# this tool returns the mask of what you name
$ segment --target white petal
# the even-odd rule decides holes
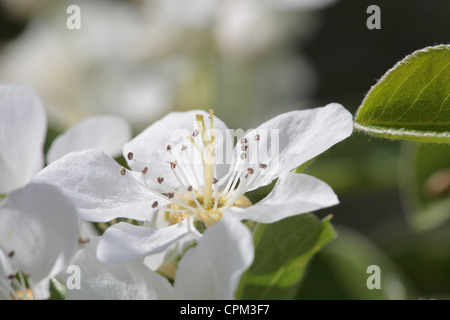
[[[31,183],[24,188],[13,192],[8,195],[0,207],[0,248],[5,252],[14,252],[11,258],[11,263],[19,269],[30,275],[31,281],[38,286],[43,281],[56,274],[66,266],[72,256],[78,240],[78,226],[75,206],[54,186],[40,183]],[[47,288],[48,294],[48,282],[42,285]]]
[[[144,262],[147,267],[155,271],[159,269],[163,264],[172,262],[177,260],[179,256],[183,255],[185,251],[197,241],[200,235],[196,232],[190,234],[183,237],[168,247],[163,251],[159,253],[149,255],[144,258]]]
[[[225,211],[225,215],[231,215],[241,219],[249,219],[257,222],[266,223],[271,223],[297,214],[306,213],[338,204],[339,202],[334,192],[326,183],[311,176],[303,174],[297,174],[290,172],[286,172],[280,177],[271,193],[265,198],[259,202],[247,208],[242,208],[232,207]]]
[[[320,154],[347,137],[352,133],[353,126],[352,115],[342,105],[335,103],[331,103],[324,107],[307,110],[293,111],[282,114],[266,122],[247,134],[248,146],[246,164],[242,166],[245,171],[247,167],[252,167],[255,172],[261,171],[248,190],[268,184],[283,172],[291,170]],[[267,164],[267,169],[260,169],[259,164]],[[235,153],[240,155],[240,144],[238,144]],[[255,135],[259,135],[259,141],[255,140]]]
[[[30,180],[43,166],[43,148],[46,132],[47,122],[45,112],[39,98],[33,89],[22,85],[1,85],[0,90],[0,195],[25,186]]]
[[[120,217],[124,217],[132,219],[143,220],[150,218],[157,208],[152,208],[152,204],[156,201],[163,205],[164,200],[151,193],[145,186],[136,179],[136,175],[126,169],[124,176],[121,172],[121,166],[111,158],[101,151],[92,149],[69,154],[47,166],[32,181],[43,181],[57,185],[60,189],[72,199],[78,210],[80,219],[95,222],[104,222]],[[136,172],[137,176],[143,174]]]
[[[166,183],[173,187],[179,187],[180,185],[172,171],[168,161],[178,160],[177,170],[182,170],[188,181],[185,185],[192,185],[196,188],[195,174],[201,185],[203,184],[203,168],[200,154],[186,138],[191,135],[197,129],[196,114],[203,114],[206,128],[209,129],[209,114],[201,110],[194,110],[186,112],[173,112],[153,124],[124,146],[123,151],[123,155],[127,158],[128,153],[133,152],[133,160],[128,162],[129,166],[134,170],[139,171],[148,166],[149,171],[153,172],[164,178]],[[225,124],[218,118],[214,116],[214,132],[216,139],[215,147],[216,159],[217,178],[221,177],[228,171],[228,166],[225,162],[225,144],[230,143],[232,139],[229,138],[230,133]],[[167,145],[170,145],[175,158],[167,150]],[[200,133],[197,137],[197,143],[201,145]],[[193,174],[190,164],[195,168]],[[182,152],[183,145],[188,147]]]
[[[172,298],[173,290],[172,285],[163,277],[147,268],[141,260],[135,260],[128,263],[120,264],[105,264],[99,261],[96,257],[99,238],[93,238],[85,249],[78,252],[73,262],[73,267],[75,271],[78,266],[81,276],[80,288],[75,287],[66,289],[66,300],[103,300],[107,299],[132,300],[167,299]]]
[[[108,155],[114,158],[121,155],[123,145],[131,139],[131,127],[123,118],[113,115],[101,115],[88,118],[76,124],[70,128],[64,133],[56,138],[49,149],[47,156],[47,162],[50,163],[60,158],[70,152],[80,151],[90,149],[100,149]]]
[[[202,239],[198,242],[197,246],[188,250],[182,258],[179,264],[174,286],[176,299],[234,299],[234,294],[242,274],[253,262],[254,254],[253,242],[250,230],[238,220],[228,217],[224,218],[206,230]]]
[[[155,229],[142,226],[138,226],[125,223],[119,223],[108,228],[103,235],[98,248],[98,259],[106,263],[111,263],[126,262],[138,257],[143,257],[147,255],[163,252],[173,244],[183,238],[194,235],[201,236],[193,226],[191,216],[178,224],[159,229]]]

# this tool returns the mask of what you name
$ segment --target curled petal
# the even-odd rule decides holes
[[[143,257],[152,254],[160,253],[164,251],[173,244],[185,237],[195,235],[199,238],[201,236],[193,226],[191,216],[181,222],[171,226],[159,229],[155,229],[142,226],[137,226],[122,222],[112,226],[106,230],[99,244],[97,254],[100,261],[107,263],[111,263],[126,262],[138,257]]]
[[[182,258],[179,264],[174,286],[176,299],[234,299],[234,294],[242,274],[251,264],[254,258],[254,250],[252,237],[250,230],[238,220],[230,217],[224,217],[224,218],[206,230],[196,247],[189,249]]]

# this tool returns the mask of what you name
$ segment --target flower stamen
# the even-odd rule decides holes
[[[24,279],[29,277],[20,270],[13,274],[9,274],[6,278],[0,277],[0,291],[4,296],[9,297],[14,300],[32,300],[36,298],[32,283],[30,279]],[[12,258],[14,255],[14,251],[10,251],[7,257]]]
[[[215,142],[216,138],[214,134],[214,112],[209,110],[209,128],[206,127],[203,114],[196,114],[196,129],[189,135],[184,138],[192,144],[195,157],[200,154],[203,174],[202,184],[197,169],[194,164],[191,153],[185,151],[190,147],[185,143],[179,145],[177,149],[168,144],[166,148],[170,156],[167,162],[178,183],[178,187],[173,186],[161,177],[154,177],[148,176],[144,181],[145,186],[168,202],[163,204],[158,200],[151,205],[153,209],[158,209],[159,214],[163,214],[169,225],[177,224],[193,214],[194,218],[194,226],[201,232],[207,227],[221,219],[224,211],[231,206],[247,207],[252,204],[244,194],[248,189],[250,177],[259,170],[249,167],[244,170],[243,166],[247,162],[248,138],[241,139],[241,153],[237,153],[237,158],[224,189],[220,188],[215,162]],[[148,178],[156,181],[163,188],[158,191],[154,190],[147,184]],[[141,173],[147,172],[144,168]]]
[[[205,157],[203,157],[203,151],[202,154],[202,159],[204,175],[204,196],[203,205],[205,209],[209,209],[213,207],[212,200],[212,183],[214,168],[214,143],[215,139],[213,131],[213,110],[209,110],[210,125],[210,129],[208,131],[206,128],[203,115],[199,114],[196,115],[197,126],[199,131],[201,135],[202,144],[204,148]]]

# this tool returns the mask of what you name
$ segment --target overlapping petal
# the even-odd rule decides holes
[[[125,262],[109,264],[96,259],[100,253],[103,239],[94,238],[86,248],[77,253],[73,264],[79,267],[83,275],[80,288],[67,290],[67,299],[187,299],[234,299],[235,292],[242,274],[253,262],[254,255],[253,242],[250,230],[238,220],[228,217],[208,229],[195,247],[188,249],[180,261],[177,272],[174,287],[164,278],[144,265],[141,259],[135,259]]]
[[[87,247],[77,253],[72,264],[80,268],[80,273],[82,274],[80,288],[66,289],[66,300],[129,300],[136,300],[171,299],[173,296],[173,290],[169,281],[146,267],[141,260],[135,260],[127,263],[119,264],[107,264],[103,263],[97,259],[97,251],[99,238],[93,238]]]
[[[251,264],[254,258],[254,252],[253,241],[250,230],[237,219],[224,217],[224,218],[206,230],[202,239],[199,241],[197,246],[188,250],[179,263],[178,269],[174,286],[176,299],[234,299],[235,292],[242,274]]]
[[[30,282],[34,284],[35,295],[40,298],[46,298],[49,294],[49,286],[48,279],[62,270],[68,263],[74,252],[78,238],[78,227],[76,210],[72,203],[54,186],[41,183],[30,183],[26,187],[10,193],[2,203],[0,207],[0,250],[8,254],[11,265],[29,275]]]
[[[162,252],[178,241],[185,237],[202,237],[192,225],[192,216],[181,222],[171,226],[159,229],[155,229],[142,226],[138,226],[126,223],[119,223],[108,228],[103,235],[98,248],[98,259],[106,263],[116,263],[129,261],[138,257],[143,257],[147,255],[154,254]]]
[[[32,181],[42,181],[55,184],[74,201],[78,209],[80,219],[96,222],[105,222],[120,217],[141,220],[151,219],[153,213],[158,209],[151,207],[156,200],[162,205],[165,200],[160,196],[153,194],[143,183],[138,180],[141,173],[133,173],[124,169],[115,161],[100,150],[92,149],[69,154],[49,165],[36,176]]]
[[[50,163],[71,152],[81,151],[91,149],[97,149],[101,150],[113,158],[121,155],[123,145],[131,139],[131,128],[127,121],[118,116],[112,115],[100,115],[87,118],[71,127],[65,132],[57,137],[53,142],[47,154],[47,162]]]

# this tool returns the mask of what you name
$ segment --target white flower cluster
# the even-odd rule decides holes
[[[247,222],[272,223],[287,217],[336,205],[339,199],[327,184],[311,176],[292,172],[296,167],[315,157],[351,134],[353,125],[352,115],[336,102],[320,108],[290,112],[280,115],[237,137],[214,113],[200,110],[170,113],[131,140],[129,127],[117,117],[99,117],[86,120],[70,129],[53,143],[47,154],[47,164],[44,168],[42,151],[46,129],[46,117],[38,97],[32,89],[18,85],[2,85],[0,90],[0,194],[4,195],[0,208],[0,298],[34,298],[45,299],[49,297],[49,279],[56,278],[63,282],[65,269],[72,264],[81,269],[81,286],[66,289],[66,299],[233,299],[241,275],[253,263],[254,253],[251,229]],[[102,235],[88,236],[80,233],[79,222],[110,223]],[[254,204],[247,196],[248,192],[273,183],[273,190],[264,198]],[[121,164],[114,160],[120,149],[126,162]],[[89,243],[80,247],[79,241]]]
[[[1,4],[12,12],[29,16],[26,28],[13,41],[3,44],[0,53],[0,83],[20,82],[33,86],[43,99],[51,124],[63,129],[85,117],[104,112],[120,115],[140,130],[165,113],[178,107],[181,100],[186,108],[208,105],[218,101],[229,109],[233,106],[251,108],[251,103],[270,111],[273,98],[278,99],[278,108],[287,108],[300,100],[305,100],[314,88],[314,72],[306,59],[291,52],[294,46],[298,52],[298,42],[317,24],[313,11],[336,1],[330,0],[161,0],[126,1],[95,0],[59,1],[0,0]],[[66,10],[69,3],[79,6],[81,14],[81,29],[74,31],[66,28]],[[225,90],[215,94],[217,80]],[[242,86],[247,86],[249,95],[242,95]]]

